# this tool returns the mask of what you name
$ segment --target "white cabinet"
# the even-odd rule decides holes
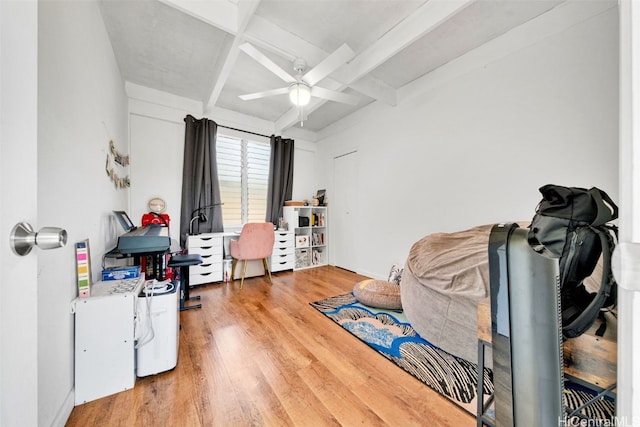
[[[328,265],[327,216],[327,208],[323,206],[285,206],[283,209],[283,215],[285,220],[289,225],[289,229],[294,231],[294,270],[324,265]]]
[[[189,267],[189,285],[193,286],[205,283],[218,282],[223,281],[223,233],[204,233],[197,235],[189,235],[187,238],[187,247],[188,253],[201,255],[203,262],[202,264]]]
[[[77,405],[119,392],[133,388],[135,384],[135,321],[138,296],[144,283],[144,274],[140,278],[98,282],[92,285],[90,297],[73,299],[72,310],[75,315],[75,404]]]
[[[295,264],[294,243],[294,235],[293,231],[276,230],[273,251],[271,258],[270,267],[272,272],[276,272],[294,269]]]
[[[229,240],[239,239],[239,233],[231,232],[222,232],[220,233],[205,233],[197,235],[189,235],[187,239],[187,248],[189,254],[200,254],[204,260],[202,264],[189,267],[189,281],[191,286],[207,283],[220,282],[225,280],[225,263],[223,259],[225,254],[225,246],[228,255]],[[295,257],[294,248],[295,244],[293,231],[276,230],[272,255],[270,261],[271,272],[276,272],[295,269]],[[247,275],[244,277],[250,277],[263,274],[263,267],[261,262],[251,261],[248,265]],[[241,269],[236,269],[236,278],[240,277]],[[230,266],[227,271],[230,275]]]

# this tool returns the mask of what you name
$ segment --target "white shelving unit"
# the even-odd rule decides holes
[[[285,220],[289,225],[289,229],[294,231],[294,248],[295,259],[294,270],[320,266],[328,264],[328,257],[327,208],[323,206],[285,206],[283,210],[283,215]]]

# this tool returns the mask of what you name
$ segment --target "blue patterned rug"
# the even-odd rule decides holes
[[[363,305],[357,302],[352,293],[310,303],[316,309],[401,368],[428,386],[475,416],[477,409],[477,387],[478,365],[450,354],[420,337],[407,320],[402,311],[378,309]],[[615,403],[610,399],[602,399],[581,411],[585,416],[601,420],[612,419],[615,413]],[[593,396],[593,391],[583,387],[565,384],[565,404],[570,408],[577,408]],[[493,375],[491,369],[483,369],[483,388],[485,396],[493,394]]]
[[[466,360],[452,355],[437,347],[420,337],[408,322],[402,311],[378,309],[363,305],[357,302],[351,293],[311,303],[312,306],[410,374],[474,415],[476,414],[477,365]],[[486,396],[493,393],[492,373],[491,369],[484,369],[484,392]]]

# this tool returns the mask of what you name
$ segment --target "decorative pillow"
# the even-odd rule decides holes
[[[399,285],[401,281],[403,271],[404,267],[403,266],[398,264],[394,264],[391,269],[389,276],[388,281],[391,282],[395,283]]]
[[[402,309],[400,293],[400,287],[395,283],[382,280],[367,279],[356,284],[353,290],[354,297],[361,303],[368,306],[387,309]]]

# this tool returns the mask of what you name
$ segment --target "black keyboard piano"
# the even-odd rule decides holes
[[[123,254],[145,254],[157,252],[165,252],[169,250],[170,244],[169,228],[165,226],[156,224],[151,224],[137,228],[122,235],[118,238],[117,251]]]

